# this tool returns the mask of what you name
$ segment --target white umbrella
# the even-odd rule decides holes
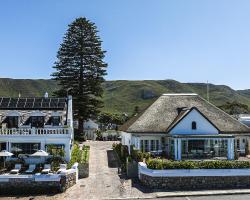
[[[38,150],[38,151],[32,154],[31,156],[38,157],[47,157],[49,154],[43,150]]]
[[[13,153],[11,153],[6,150],[2,150],[0,153],[0,157],[9,157],[13,155]],[[5,158],[4,160],[4,169],[5,167]]]

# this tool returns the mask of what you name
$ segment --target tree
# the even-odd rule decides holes
[[[94,23],[91,22],[85,18],[78,18],[70,24],[57,54],[57,60],[53,68],[57,70],[52,75],[54,80],[58,81],[60,89],[54,93],[58,96],[65,96],[69,94],[73,96],[73,107],[75,116],[78,120],[78,129],[79,133],[83,133],[83,123],[90,118],[95,118],[99,112],[99,110],[102,106],[101,95],[102,97],[103,91],[101,85],[104,81],[104,77],[106,74],[106,70],[107,64],[103,61],[105,52],[101,47],[102,42],[97,34],[98,33],[97,28]]]
[[[236,101],[232,101],[234,102],[225,102],[227,103],[220,106],[218,107],[221,109],[228,113],[228,114],[233,115],[241,114],[245,114],[249,113],[249,109],[247,105],[240,103]]]

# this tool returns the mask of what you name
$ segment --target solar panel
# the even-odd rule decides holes
[[[19,99],[13,98],[11,98],[8,105],[8,108],[16,108],[18,100]]]
[[[43,98],[45,97],[39,98],[12,98],[0,97],[0,109],[24,109],[29,110],[29,109],[33,110],[38,109],[36,110],[43,109],[49,110],[52,109],[63,109],[65,108],[67,104],[66,102],[67,102],[66,98]]]

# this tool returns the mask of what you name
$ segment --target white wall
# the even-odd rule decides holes
[[[87,120],[89,121],[84,122],[84,130],[87,129],[87,130],[90,129],[97,129],[95,130],[99,129],[99,125],[92,120]]]
[[[170,134],[217,134],[219,133],[217,129],[205,118],[196,110],[194,108],[190,113],[181,120],[170,132]],[[195,121],[197,126],[197,129],[195,130],[192,129],[192,122]]]
[[[121,141],[122,145],[125,145],[130,146],[132,143],[132,134],[131,133],[121,132],[121,137],[122,137]]]
[[[140,179],[140,174],[143,174],[154,177],[181,177],[186,176],[184,177],[193,176],[249,176],[250,174],[250,169],[176,169],[160,170],[156,170],[148,169],[146,164],[141,162],[139,162],[138,165],[138,171],[139,177]]]

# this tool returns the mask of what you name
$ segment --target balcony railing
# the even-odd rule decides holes
[[[68,135],[72,134],[72,132],[70,128],[21,128],[13,129],[3,128],[5,129],[0,129],[0,136],[3,135],[9,136],[13,135],[17,136],[18,135],[26,136],[43,135]]]

